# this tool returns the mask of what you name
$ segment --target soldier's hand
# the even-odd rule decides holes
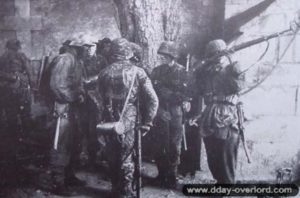
[[[85,100],[83,95],[79,95],[79,100],[78,98],[79,103],[83,103]]]
[[[188,112],[190,112],[191,108],[191,103],[187,101],[185,101],[184,100],[183,104],[182,108],[183,106],[183,111],[187,113]]]
[[[145,136],[150,130],[150,126],[148,125],[142,125],[140,128],[140,130],[142,134],[142,136]]]
[[[190,119],[188,123],[189,123],[189,126],[194,126],[198,127],[199,126],[197,120],[198,119]]]

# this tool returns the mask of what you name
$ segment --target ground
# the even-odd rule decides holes
[[[257,181],[265,181],[276,182],[276,170],[279,168],[291,168],[293,172],[293,179],[297,176],[299,169],[298,167],[300,155],[298,151],[300,140],[298,133],[299,117],[295,116],[280,115],[274,116],[261,115],[256,117],[249,117],[251,118],[246,125],[246,133],[247,141],[252,159],[252,164],[247,164],[244,152],[241,147],[239,153],[239,157],[237,171],[237,180],[242,182]],[[77,174],[78,177],[86,181],[87,185],[81,188],[72,188],[74,194],[73,198],[80,198],[107,197],[111,187],[108,178],[103,174],[108,171],[100,168],[98,171],[89,171],[86,169],[81,169]],[[169,198],[178,197],[186,197],[181,193],[181,189],[175,190],[169,190],[160,188],[149,184],[147,178],[154,178],[157,174],[157,169],[153,163],[148,162],[143,164],[144,186],[142,193],[142,198],[150,198],[165,197]],[[9,198],[41,198],[50,197],[63,198],[60,196],[56,196],[36,187],[37,185],[26,183],[21,186],[13,188],[2,188],[0,192],[0,197]],[[182,179],[180,183],[195,183],[201,184],[214,182],[208,169],[206,159],[205,152],[203,149],[202,153],[203,155],[201,165],[202,171],[198,171],[194,179],[189,176]],[[39,172],[36,167],[28,166],[27,169],[32,170],[35,175],[26,176],[34,180]]]
[[[77,177],[87,182],[87,186],[83,187],[72,188],[73,194],[75,194],[70,197],[77,198],[91,198],[95,197],[99,198],[103,198],[108,196],[111,186],[109,181],[105,177],[102,172],[88,171],[84,170],[77,173]],[[10,188],[2,189],[2,194],[0,193],[1,197],[14,198],[44,198],[48,197],[61,198],[64,196],[58,196],[45,191],[31,185],[22,186],[24,187]],[[172,190],[164,189],[147,184],[143,187],[142,194],[142,198],[151,198],[164,197],[168,198],[179,197],[185,197],[180,190]],[[152,163],[143,163],[143,174],[145,177],[145,182],[149,181],[147,178],[155,177],[157,173],[157,169],[155,167]],[[181,181],[181,183],[187,182],[190,183],[202,183],[213,182],[212,180],[208,180],[202,176],[201,177],[201,172],[198,172],[195,178],[188,176]]]

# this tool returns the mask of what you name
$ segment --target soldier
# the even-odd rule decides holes
[[[50,76],[49,80],[50,90],[53,96],[54,101],[54,114],[57,120],[56,128],[53,140],[54,140],[53,148],[50,153],[50,167],[52,187],[51,190],[55,193],[62,193],[60,194],[68,193],[66,190],[68,185],[84,185],[84,182],[76,178],[74,172],[74,166],[77,159],[78,158],[80,129],[79,113],[78,109],[84,101],[83,78],[82,69],[80,61],[80,53],[82,53],[82,45],[72,41],[68,47],[65,47],[66,52],[57,56],[50,64]]]
[[[86,101],[84,107],[81,112],[83,128],[85,128],[86,133],[84,135],[85,141],[83,153],[88,155],[84,156],[89,160],[87,161],[90,168],[94,168],[96,164],[96,160],[97,152],[99,149],[99,145],[97,136],[96,131],[96,123],[100,121],[100,117],[97,117],[98,109],[101,108],[99,105],[97,96],[96,87],[97,78],[100,72],[107,64],[106,62],[103,64],[96,54],[92,55],[92,48],[94,45],[87,43],[83,45],[84,49],[83,65],[86,82],[85,86],[86,96]],[[101,148],[105,148],[103,144]],[[102,140],[101,143],[104,143]]]
[[[101,68],[102,69],[110,64],[111,60],[110,61],[111,53],[111,49],[112,41],[108,38],[103,38],[105,39],[100,40],[94,44],[96,44],[96,55],[98,64]]]
[[[154,69],[151,76],[154,84],[154,87],[158,95],[160,104],[154,130],[153,130],[156,134],[159,145],[155,155],[155,160],[157,164],[159,174],[157,178],[161,185],[165,185],[169,188],[176,188],[177,184],[177,178],[178,166],[180,162],[181,147],[183,134],[183,116],[185,111],[188,111],[189,99],[185,96],[187,83],[187,74],[184,67],[176,62],[175,61],[178,56],[176,44],[172,42],[163,42],[158,50],[158,54],[162,55],[163,64]]]
[[[0,104],[2,119],[0,136],[1,136],[0,152],[1,174],[2,182],[10,180],[13,182],[16,181],[17,172],[16,167],[17,163],[16,158],[18,144],[18,139],[21,131],[28,133],[30,128],[30,79],[29,70],[30,64],[29,60],[24,53],[20,52],[21,44],[19,40],[8,40],[6,44],[6,50],[0,58],[0,83],[1,99]],[[6,174],[11,176],[6,177]]]
[[[103,102],[103,122],[112,122],[121,120],[124,126],[124,134],[118,135],[115,133],[110,134],[107,147],[110,152],[109,162],[111,182],[112,182],[112,197],[124,197],[129,198],[134,196],[132,185],[133,181],[134,167],[133,157],[134,135],[135,124],[137,117],[137,102],[142,94],[145,100],[139,102],[144,104],[147,108],[145,109],[142,128],[146,131],[150,129],[151,126],[158,107],[158,100],[150,80],[143,69],[136,66],[128,60],[133,56],[132,49],[130,43],[124,38],[112,40],[112,59],[113,63],[100,72],[98,84],[98,89]],[[128,98],[127,105],[125,102],[126,98]]]
[[[204,64],[196,73],[197,80],[200,90],[200,94],[204,96],[206,107],[200,120],[201,134],[203,136],[206,149],[209,168],[213,176],[217,181],[217,183],[226,184],[231,184],[235,183],[235,170],[237,162],[237,156],[239,141],[237,107],[238,95],[244,81],[244,76],[240,71],[239,63],[231,61],[230,57],[223,56]],[[219,53],[227,48],[226,43],[222,40],[214,40],[209,42],[206,48],[206,57],[209,58]]]
[[[62,54],[66,52],[66,48],[68,48],[69,44],[73,41],[69,40],[67,40],[64,42],[63,43],[59,50],[59,54]]]

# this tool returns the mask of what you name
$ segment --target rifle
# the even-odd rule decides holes
[[[289,29],[284,30],[280,32],[275,33],[265,36],[239,44],[232,47],[228,49],[222,51],[210,57],[208,57],[201,61],[200,64],[196,65],[196,67],[192,70],[194,71],[205,66],[209,66],[208,62],[209,63],[213,61],[218,59],[223,56],[227,56],[236,52],[252,46],[274,38],[279,37],[283,35],[288,35],[287,33],[291,32],[295,33],[299,30],[300,24],[296,21],[294,21],[291,25]]]
[[[237,106],[238,123],[239,133],[242,143],[247,159],[248,163],[251,163],[251,160],[247,145],[246,144],[244,133],[244,125],[243,127],[244,119],[244,114],[242,104],[240,101],[236,106]]]
[[[137,119],[135,135],[135,151],[136,157],[135,155],[136,160],[135,167],[135,181],[136,179],[135,186],[136,194],[137,198],[140,198],[141,196],[141,190],[142,180],[141,176],[142,166],[142,152],[141,137],[142,139],[141,130],[141,122],[139,101],[138,100],[137,107]]]
[[[40,88],[41,82],[44,74],[45,68],[46,70],[48,63],[49,65],[49,56],[43,56],[40,69],[38,75],[37,86],[37,90],[41,89]]]
[[[186,125],[185,127],[186,119],[186,114],[184,106],[182,109],[183,111],[182,127],[183,131],[182,130],[183,138],[183,145],[184,151],[187,151],[187,147],[186,132]],[[187,54],[186,69],[187,74],[189,72],[190,58],[190,54]]]

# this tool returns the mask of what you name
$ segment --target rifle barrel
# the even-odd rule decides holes
[[[281,32],[275,33],[274,33],[270,35],[261,37],[250,41],[245,42],[235,46],[231,47],[228,51],[232,53],[243,49],[249,47],[253,45],[255,45],[268,40],[282,35],[286,33],[291,31],[291,29],[288,29]]]
[[[200,65],[196,66],[193,71],[194,71],[199,67],[201,67],[206,64],[221,57],[225,55],[234,53],[235,52],[246,48],[260,43],[268,40],[282,35],[287,33],[288,32],[292,31],[291,27],[290,29],[283,30],[283,31],[271,34],[267,36],[265,36],[249,41],[234,46],[229,49],[222,51],[219,53],[211,57],[205,58],[203,61],[202,60]]]

